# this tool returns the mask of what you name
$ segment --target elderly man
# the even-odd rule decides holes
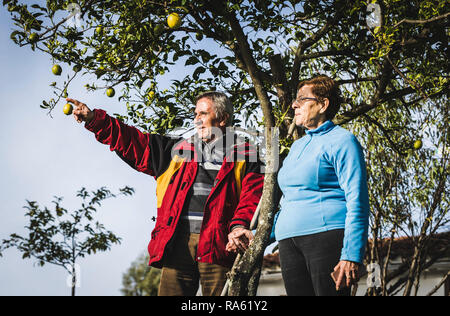
[[[97,109],[91,111],[85,104],[73,99],[66,99],[76,106],[72,114],[79,123],[85,121],[85,127],[93,133],[98,141],[109,146],[122,159],[136,170],[153,176],[157,182],[157,219],[148,248],[150,259],[149,264],[162,269],[159,295],[195,295],[201,283],[203,295],[220,295],[226,281],[226,275],[234,261],[236,252],[245,250],[253,237],[249,229],[250,223],[262,193],[263,177],[255,149],[247,143],[238,143],[233,133],[226,132],[232,121],[233,109],[231,102],[223,92],[206,92],[197,97],[194,122],[198,133],[189,139],[175,138],[154,134],[146,134],[107,115],[105,111]]]

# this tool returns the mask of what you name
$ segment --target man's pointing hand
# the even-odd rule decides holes
[[[94,117],[94,112],[89,109],[86,104],[83,103],[77,100],[69,98],[65,100],[75,105],[75,110],[74,108],[73,113],[75,120],[79,123],[80,123],[84,121],[88,124]]]

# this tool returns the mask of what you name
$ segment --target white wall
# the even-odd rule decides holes
[[[266,274],[262,274],[257,292],[257,296],[281,296],[286,295],[286,293],[283,282],[281,272]],[[417,296],[424,296],[428,294],[442,279],[446,272],[439,271],[423,272]],[[361,296],[365,294],[367,289],[367,281],[366,277],[363,277],[358,284],[358,288],[356,296]],[[444,284],[432,295],[435,296],[444,296]],[[396,296],[403,296],[403,291],[402,289]],[[394,284],[396,280],[391,281],[390,284]],[[414,295],[414,287],[412,292]]]

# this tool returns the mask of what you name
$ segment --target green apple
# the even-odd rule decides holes
[[[415,141],[413,147],[414,145],[414,149],[418,150],[421,149],[423,144],[421,140],[420,139]]]
[[[32,43],[36,43],[38,41],[39,37],[37,33],[31,33],[28,38],[31,44]]]
[[[68,103],[63,107],[63,112],[65,115],[69,115],[72,114],[73,108],[72,104]]]
[[[106,95],[109,97],[113,97],[115,95],[115,91],[114,88],[111,87],[106,90]]]
[[[167,21],[167,23],[170,28],[172,29],[177,28],[181,25],[181,20],[180,16],[176,13],[172,13],[168,16]]]
[[[62,72],[62,70],[61,66],[60,66],[57,64],[53,66],[52,69],[52,73],[55,75],[60,76]]]

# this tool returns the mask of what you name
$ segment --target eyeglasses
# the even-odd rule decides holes
[[[319,101],[317,98],[309,97],[302,97],[295,99],[292,104],[294,105],[295,104],[299,106],[302,106],[306,101],[310,100]]]

